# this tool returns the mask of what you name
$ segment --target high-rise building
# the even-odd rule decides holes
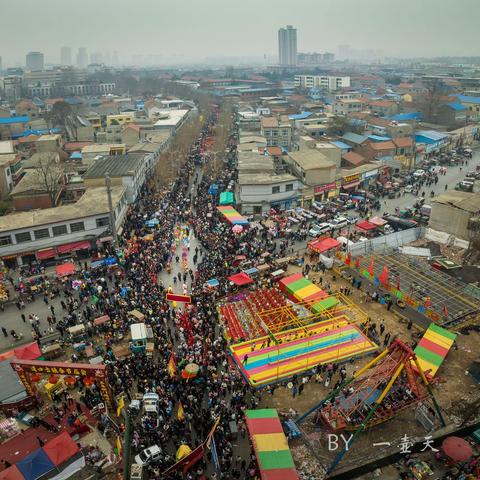
[[[82,47],[78,49],[78,51],[76,60],[77,66],[78,68],[83,69],[87,67],[88,63],[88,56],[86,48]]]
[[[280,28],[278,32],[279,58],[279,64],[285,66],[295,66],[297,61],[297,31],[292,25],[287,25],[286,28]]]
[[[44,68],[44,57],[43,53],[39,52],[29,52],[26,56],[26,66],[27,70],[36,71],[42,71]]]
[[[72,64],[72,49],[71,47],[63,46],[65,47],[61,47],[60,56],[60,62],[62,66],[71,66]]]
[[[90,64],[94,64],[99,65],[103,63],[103,54],[100,52],[93,52],[90,56]]]
[[[0,76],[3,70],[2,62],[2,58],[0,55]]]

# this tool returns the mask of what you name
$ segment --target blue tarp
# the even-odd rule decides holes
[[[289,115],[288,118],[291,120],[298,120],[305,119],[311,116],[312,114],[312,112],[304,111],[302,113]]]
[[[250,276],[258,273],[258,269],[254,267],[251,268],[243,271],[243,273],[244,273]]]
[[[61,129],[57,128],[54,128],[54,129],[47,130],[49,129],[35,130],[31,130],[33,129],[26,130],[18,134],[13,134],[11,135],[14,139],[23,137],[31,135],[41,135],[50,134],[61,133]]]
[[[404,121],[421,120],[422,116],[421,112],[412,112],[408,113],[402,113],[389,117],[390,120],[392,120],[400,122]]]
[[[208,193],[210,195],[215,195],[219,192],[218,191],[219,188],[217,184],[211,184],[209,188]]]
[[[374,135],[368,135],[368,138],[374,141],[375,142],[380,142],[387,141],[391,140],[391,137],[386,136]]]
[[[70,155],[70,159],[76,160],[77,159],[81,160],[82,158],[82,153],[80,152],[74,152]]]
[[[459,94],[461,95],[456,95],[456,96],[459,100],[461,102],[469,103],[480,104],[480,97],[476,97],[464,95]]]
[[[159,224],[160,223],[158,219],[156,218],[145,221],[145,224],[147,227],[152,228]]]
[[[13,117],[0,117],[0,125],[6,125],[20,123],[26,123],[30,120],[28,116],[17,116]]]
[[[215,287],[219,285],[219,281],[216,279],[211,279],[206,282],[209,287]]]
[[[467,110],[467,108],[463,105],[459,103],[454,102],[450,102],[450,103],[445,104],[454,110],[459,111]]]
[[[33,452],[29,455],[15,464],[25,478],[25,480],[35,480],[42,476],[48,472],[54,469],[54,465],[42,448]]]

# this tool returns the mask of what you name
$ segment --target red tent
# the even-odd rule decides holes
[[[58,265],[56,268],[56,274],[59,278],[60,277],[66,276],[74,274],[75,270],[75,265],[72,263],[63,263],[65,264]]]
[[[254,280],[248,275],[243,272],[236,274],[229,277],[228,276],[228,280],[239,286],[246,285],[252,283]]]
[[[309,248],[317,253],[322,253],[332,249],[340,247],[340,242],[333,238],[329,237],[325,237],[321,238],[315,240],[308,243]]]
[[[25,480],[23,475],[15,465],[13,465],[8,468],[0,472],[0,480]]]
[[[31,343],[24,346],[14,349],[14,352],[17,359],[29,360],[33,360],[38,358],[42,356],[42,353],[36,341]]]
[[[361,221],[356,224],[356,227],[362,230],[366,231],[370,231],[375,229],[378,226],[368,221]]]
[[[472,448],[468,442],[462,438],[454,436],[445,438],[442,444],[442,449],[445,454],[451,459],[455,462],[467,461],[472,457],[473,453]]]
[[[72,439],[68,433],[65,431],[59,435],[46,443],[43,448],[46,454],[55,466],[59,465],[66,461],[73,456],[79,451],[79,447]]]

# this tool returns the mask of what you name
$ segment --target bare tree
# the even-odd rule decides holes
[[[59,195],[63,187],[63,170],[60,164],[56,160],[56,155],[40,155],[34,169],[37,182],[41,190],[45,191],[48,195],[52,206],[56,206]]]
[[[426,90],[421,101],[421,106],[423,117],[428,121],[434,122],[436,120],[438,112],[442,99],[445,94],[445,88],[442,82],[437,79],[431,81],[426,84]]]

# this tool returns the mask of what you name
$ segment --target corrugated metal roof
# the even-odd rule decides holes
[[[417,131],[416,134],[417,137],[420,136],[427,138],[431,140],[438,141],[448,137],[449,136],[447,133],[439,132],[432,130],[423,130],[421,131]]]
[[[312,114],[312,112],[304,111],[302,113],[289,115],[288,118],[291,120],[298,120],[305,119],[311,116]]]
[[[476,193],[472,193],[457,191],[451,191],[451,192],[442,194],[435,198],[432,203],[439,203],[445,205],[450,205],[457,208],[470,212],[475,213],[480,211],[480,194]]]
[[[469,103],[480,104],[480,97],[476,97],[463,95],[457,95],[457,97],[461,103],[462,102]]]
[[[417,120],[421,120],[422,116],[423,115],[419,112],[412,112],[408,113],[401,113],[392,116],[388,119],[400,122],[402,121]]]
[[[353,148],[349,145],[341,141],[337,140],[335,141],[331,141],[330,143],[343,150],[345,149],[350,150]]]
[[[346,141],[349,141],[353,143],[360,144],[364,143],[368,138],[368,137],[361,135],[356,134],[351,132],[346,132],[341,138]]]
[[[467,109],[465,106],[460,103],[452,102],[448,103],[446,105],[454,110],[458,111],[462,111]]]
[[[92,178],[103,178],[107,172],[113,177],[129,176],[137,170],[137,169],[143,161],[144,155],[132,154],[126,154],[124,155],[116,155],[106,156],[99,159],[88,169],[84,176],[85,179]]]

